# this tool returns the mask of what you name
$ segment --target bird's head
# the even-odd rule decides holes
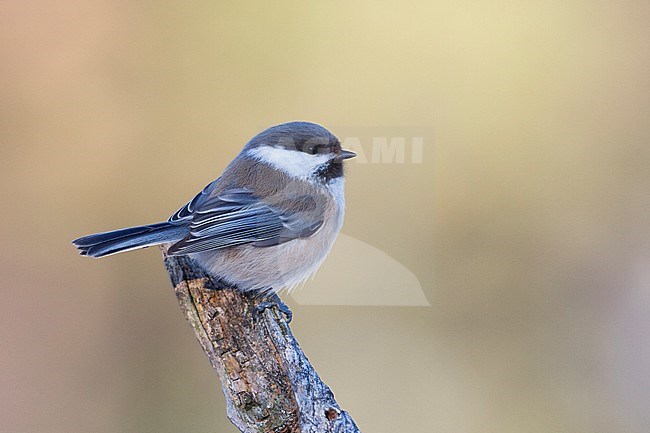
[[[340,142],[332,133],[322,126],[308,122],[290,122],[274,126],[260,133],[248,142],[243,151],[245,155],[269,164],[290,176],[300,178],[321,180],[325,183],[343,176],[343,161],[357,155],[353,152],[342,149]]]

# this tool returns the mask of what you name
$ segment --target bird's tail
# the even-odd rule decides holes
[[[71,243],[79,249],[81,256],[102,257],[118,253],[160,244],[177,242],[185,237],[189,231],[188,227],[181,225],[168,222],[163,222],[149,225],[128,228],[107,232],[95,234],[76,239]]]

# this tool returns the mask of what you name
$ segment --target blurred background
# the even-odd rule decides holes
[[[584,1],[295,2],[242,4],[237,2],[11,1],[0,2],[0,193],[3,201],[0,231],[0,432],[236,432],[225,417],[221,387],[180,311],[156,248],[96,261],[78,257],[69,240],[89,233],[163,220],[219,174],[251,136],[270,125],[301,118],[321,123],[340,136],[397,135],[424,137],[420,162],[412,162],[408,138],[406,161],[371,162],[372,142],[360,140],[368,159],[350,163],[347,180],[348,209],[343,233],[388,255],[417,279],[429,306],[308,305],[286,297],[295,314],[292,328],[314,366],[364,432],[527,433],[650,432],[650,121],[650,3],[644,0]],[[338,249],[332,257],[356,279],[336,281],[338,291],[371,293],[375,285],[366,256]],[[328,283],[327,272],[316,279]]]

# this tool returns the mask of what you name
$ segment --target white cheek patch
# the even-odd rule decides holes
[[[332,156],[325,154],[320,154],[312,155],[298,151],[268,146],[261,146],[248,151],[248,155],[260,161],[267,163],[284,172],[290,176],[298,178],[307,178],[311,175],[321,166],[330,160]]]

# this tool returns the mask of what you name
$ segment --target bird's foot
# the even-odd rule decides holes
[[[285,321],[289,324],[292,320],[293,313],[285,303],[281,299],[275,292],[273,294],[265,296],[265,300],[257,305],[254,314],[254,318],[258,319],[265,310],[271,308],[276,307],[285,317]]]

